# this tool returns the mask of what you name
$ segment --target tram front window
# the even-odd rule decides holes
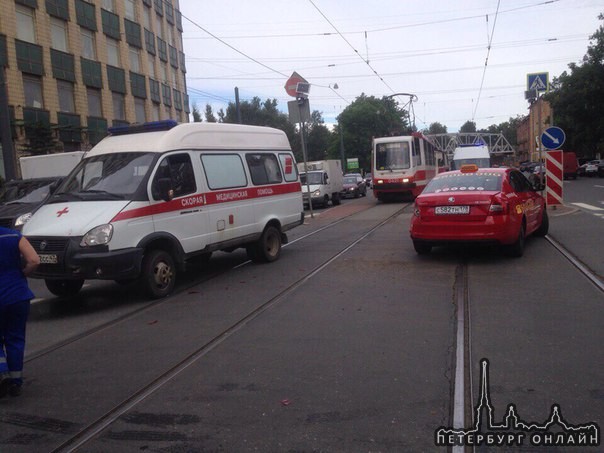
[[[394,143],[381,143],[376,146],[376,168],[379,170],[393,170],[410,169],[410,147],[408,142],[396,142]]]

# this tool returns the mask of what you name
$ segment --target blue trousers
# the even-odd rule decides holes
[[[0,373],[9,373],[15,384],[20,385],[24,382],[22,376],[25,346],[26,323],[29,314],[30,304],[30,300],[25,300],[5,305],[0,305]]]

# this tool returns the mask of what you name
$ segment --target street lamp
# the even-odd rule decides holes
[[[344,173],[346,172],[345,151],[344,153],[343,135],[342,126],[339,122],[338,126],[340,139],[340,148],[341,162],[342,172]],[[329,83],[328,87],[336,94],[341,98],[345,100],[340,94],[335,91],[339,88],[338,84],[334,83],[333,85]]]

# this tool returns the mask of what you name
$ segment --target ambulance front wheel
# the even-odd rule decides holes
[[[278,228],[269,225],[264,231],[258,241],[247,246],[247,254],[250,259],[255,262],[272,262],[278,259],[280,255],[282,242],[281,239],[281,233]]]
[[[158,299],[166,296],[171,293],[175,285],[176,271],[174,261],[170,254],[163,250],[150,250],[145,253],[142,264],[141,273],[141,282],[142,288],[152,299]]]
[[[60,297],[68,297],[76,295],[83,286],[84,280],[63,280],[45,279],[45,283],[48,290],[53,294]]]

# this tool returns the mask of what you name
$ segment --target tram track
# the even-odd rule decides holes
[[[53,452],[69,452],[78,450],[115,422],[124,414],[152,395],[165,384],[171,381],[193,364],[264,313],[287,299],[287,296],[305,284],[316,275],[360,243],[377,230],[400,215],[408,208],[410,204],[406,204],[352,240],[343,248],[333,253],[325,260],[315,266],[278,293],[253,309],[233,323],[158,376],[148,384],[138,389],[95,420],[89,423],[54,449]],[[207,279],[193,282],[172,297],[155,302],[133,312],[82,333],[46,349],[28,358],[31,361],[50,354],[68,345],[102,332],[118,323],[132,318],[162,303],[168,303],[173,298],[199,284],[229,272],[232,268]],[[322,226],[291,241],[285,247],[313,236],[323,231],[330,229],[351,217],[354,213]],[[245,266],[249,261],[236,265],[235,268]]]
[[[452,375],[454,379],[452,386],[452,428],[459,429],[474,425],[474,403],[472,399],[475,391],[475,379],[472,372],[472,364],[476,361],[472,353],[472,330],[469,268],[467,258],[463,257],[455,269],[454,290],[454,302],[456,306],[456,332],[454,349],[455,353],[454,361],[455,369]],[[604,281],[594,272],[551,235],[546,235],[545,240],[604,295]],[[462,453],[467,450],[462,445],[452,447],[452,453]],[[472,447],[472,451],[476,451],[476,447]]]

